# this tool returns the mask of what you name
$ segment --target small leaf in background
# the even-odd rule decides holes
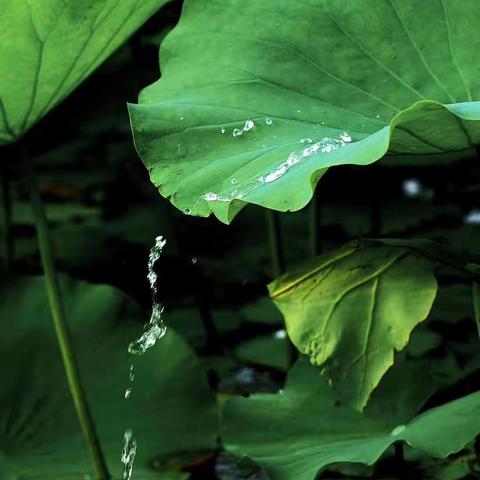
[[[272,335],[264,336],[260,336],[242,343],[235,349],[235,355],[242,361],[255,364],[274,368],[287,371],[288,367],[288,357],[287,344],[285,340],[286,332],[283,330],[279,330]]]
[[[300,352],[307,354],[313,363],[321,368],[322,375],[332,384],[339,397],[361,410],[384,374],[393,363],[395,351],[400,351],[407,345],[412,330],[428,316],[437,291],[437,285],[433,271],[436,264],[406,248],[383,245],[364,245],[360,242],[352,242],[340,249],[323,255],[298,271],[286,274],[269,285],[270,295],[284,316],[289,336]]]
[[[181,479],[187,477],[180,470],[189,466],[190,460],[207,455],[214,450],[217,426],[215,401],[209,390],[204,373],[194,353],[171,328],[162,341],[145,356],[132,358],[127,352],[128,344],[141,330],[144,319],[139,309],[128,297],[112,287],[75,281],[62,276],[62,288],[81,372],[89,401],[109,467],[114,479],[121,478],[120,456],[124,431],[129,428],[134,430],[138,444],[133,477],[140,480],[148,478]],[[0,317],[9,332],[0,338],[0,373],[2,380],[0,387],[0,475],[3,480],[85,478],[93,473],[89,457],[72,404],[52,326],[43,277],[10,278],[1,285]],[[135,382],[129,382],[130,364],[134,366]],[[126,387],[132,387],[131,398],[124,400]]]

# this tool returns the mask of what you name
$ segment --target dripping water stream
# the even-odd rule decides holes
[[[152,309],[149,322],[145,324],[143,334],[136,340],[130,343],[128,347],[128,353],[132,355],[143,355],[150,348],[154,346],[158,339],[162,338],[165,334],[167,329],[162,317],[164,308],[157,298],[157,275],[154,269],[156,263],[159,259],[166,243],[166,241],[162,236],[158,236],[155,240],[155,244],[150,250],[148,262],[148,271],[147,278],[149,282],[152,299]],[[132,480],[134,462],[137,450],[137,442],[135,438],[134,433],[131,429],[127,429],[124,434],[121,460],[123,464],[123,480]],[[126,388],[124,396],[125,400],[130,399],[133,389],[133,382],[135,378],[134,366],[131,364],[129,374],[129,386]]]

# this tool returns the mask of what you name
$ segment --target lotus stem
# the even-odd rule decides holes
[[[279,212],[267,209],[266,212],[268,228],[269,242],[272,273],[273,277],[276,278],[282,274],[285,269],[285,265],[283,253],[283,244],[280,226]]]
[[[266,209],[269,238],[270,252],[272,267],[272,273],[275,279],[285,272],[285,263],[283,253],[283,241],[281,232],[279,214],[278,212]],[[286,338],[286,359],[287,367],[292,366],[297,357],[297,351],[295,347],[288,336]]]
[[[320,214],[320,208],[318,196],[318,193],[314,193],[314,195],[310,203],[309,210],[309,226],[310,248],[310,256],[315,257],[321,253],[322,247],[321,249],[320,226],[321,221]]]
[[[405,461],[404,450],[404,446],[403,442],[396,442],[394,445],[395,451],[395,455],[397,472],[397,476],[398,480],[407,480],[410,478],[408,474],[407,466]]]
[[[34,216],[42,265],[44,273],[50,309],[69,387],[78,419],[80,423],[86,443],[90,451],[98,480],[106,480],[110,478],[109,472],[90,411],[84,389],[81,382],[80,375],[68,326],[66,320],[64,305],[62,301],[61,292],[54,261],[54,255],[44,206],[41,199],[33,169],[29,158],[24,154],[24,162],[31,205]]]

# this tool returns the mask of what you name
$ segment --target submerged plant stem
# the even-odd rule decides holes
[[[54,261],[54,257],[45,210],[40,195],[30,160],[24,154],[24,165],[27,175],[27,186],[29,190],[31,205],[35,221],[41,259],[44,272],[50,309],[52,316],[57,339],[60,349],[66,375],[76,411],[84,436],[92,457],[98,480],[105,480],[110,478],[108,469],[90,412],[84,390],[81,383],[80,376],[67,323]]]

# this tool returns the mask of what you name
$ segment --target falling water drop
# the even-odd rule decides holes
[[[121,460],[124,466],[122,480],[132,480],[133,467],[137,448],[137,444],[135,439],[131,430],[126,430],[124,434],[124,441],[122,453]]]
[[[165,335],[166,331],[166,326],[163,321],[162,314],[164,309],[163,305],[158,302],[156,298],[157,290],[156,284],[157,280],[157,275],[154,269],[155,264],[160,257],[166,242],[162,236],[158,236],[153,247],[151,248],[148,263],[148,272],[147,276],[152,294],[152,310],[150,320],[145,326],[145,330],[141,337],[129,344],[128,350],[130,354],[138,355],[142,355],[151,347],[155,344],[157,340]]]
[[[129,344],[128,349],[129,353],[135,355],[142,355],[151,347],[155,345],[156,341],[165,335],[167,328],[163,321],[162,315],[164,307],[157,301],[157,274],[154,269],[156,263],[159,259],[161,255],[166,242],[162,235],[155,238],[155,244],[151,249],[149,254],[147,279],[148,279],[152,296],[152,310],[149,322],[144,327],[144,332],[140,338]],[[123,480],[131,480],[132,476],[135,457],[137,449],[137,443],[132,430],[127,429],[124,434],[124,440],[121,460],[124,466],[123,473]],[[135,378],[134,367],[131,363],[129,371],[129,380],[131,384]],[[133,392],[131,386],[125,390],[124,397],[128,400]]]
[[[132,365],[130,365],[129,375],[128,379],[129,378],[130,383],[134,383],[133,382],[135,378],[133,363]],[[131,396],[133,388],[131,386],[126,388],[124,396],[125,399],[129,399]]]

